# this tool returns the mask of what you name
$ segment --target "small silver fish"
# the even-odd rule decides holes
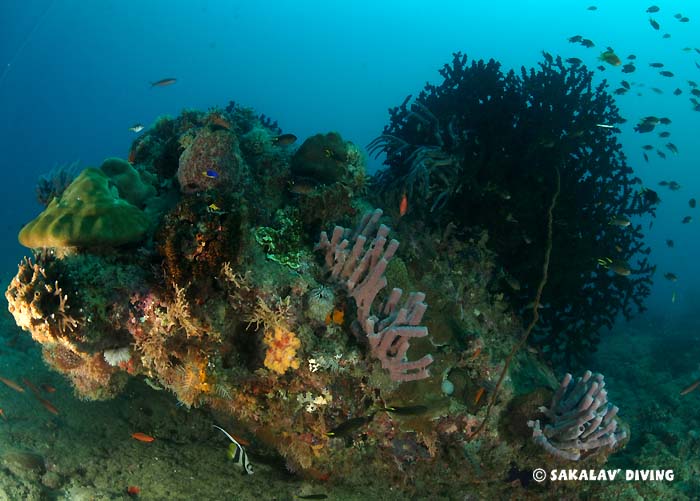
[[[138,133],[142,131],[144,128],[144,126],[142,124],[138,123],[128,128],[128,130],[134,132],[134,133]]]

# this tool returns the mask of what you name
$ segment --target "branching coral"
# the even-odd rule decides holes
[[[640,224],[625,228],[609,224],[613,217],[653,215],[655,201],[639,189],[613,130],[595,126],[622,122],[612,97],[605,91],[605,84],[593,87],[593,73],[581,65],[568,65],[548,55],[538,68],[504,74],[496,61],[471,61],[459,53],[440,72],[444,81],[438,85],[429,84],[411,104],[409,98],[390,112],[390,121],[379,138],[370,144],[371,153],[385,153],[387,168],[376,175],[377,196],[397,207],[402,196],[406,193],[411,209],[409,217],[436,229],[455,221],[463,232],[488,231],[490,248],[497,253],[498,264],[519,286],[501,288],[516,310],[523,310],[531,302],[539,279],[539,264],[546,237],[542,224],[553,187],[552,169],[556,167],[561,171],[561,194],[556,211],[550,279],[542,300],[542,320],[531,340],[548,346],[548,352],[555,361],[576,362],[595,348],[600,328],[611,325],[620,313],[628,318],[636,311],[644,310],[642,301],[649,293],[653,268],[645,259],[650,249],[644,243]],[[624,263],[637,259],[629,276],[621,276],[596,266],[597,259],[608,257]]]
[[[5,294],[10,312],[13,316],[18,326],[31,333],[33,338],[40,343],[53,342],[60,338],[67,338],[79,325],[78,319],[70,310],[69,298],[67,293],[60,287],[57,280],[52,280],[47,276],[46,261],[40,258],[40,262],[35,263],[29,258],[25,257],[19,265],[19,270],[17,274],[12,280]]]

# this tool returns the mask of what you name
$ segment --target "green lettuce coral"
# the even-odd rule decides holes
[[[39,216],[22,228],[18,237],[20,243],[29,248],[52,247],[85,247],[116,246],[139,241],[145,234],[149,226],[149,221],[144,212],[120,197],[117,188],[107,175],[99,169],[87,168],[73,181],[59,198],[54,198]]]

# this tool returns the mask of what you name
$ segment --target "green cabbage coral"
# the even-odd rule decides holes
[[[154,187],[148,182],[144,182],[144,173],[138,171],[129,163],[119,158],[113,157],[105,160],[100,168],[114,183],[118,190],[120,197],[137,207],[143,207],[149,199],[155,197],[156,191]]]
[[[29,248],[50,247],[84,247],[115,246],[138,241],[143,237],[149,226],[149,221],[145,213],[119,196],[117,189],[104,172],[93,168],[87,168],[69,185],[60,198],[54,198],[39,216],[22,228],[18,237],[20,243]]]

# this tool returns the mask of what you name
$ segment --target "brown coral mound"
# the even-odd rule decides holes
[[[177,177],[182,193],[194,193],[214,188],[223,189],[231,189],[242,182],[244,178],[242,171],[243,165],[236,136],[227,130],[221,130],[213,131],[208,128],[203,128],[197,134],[191,143],[180,156]]]

